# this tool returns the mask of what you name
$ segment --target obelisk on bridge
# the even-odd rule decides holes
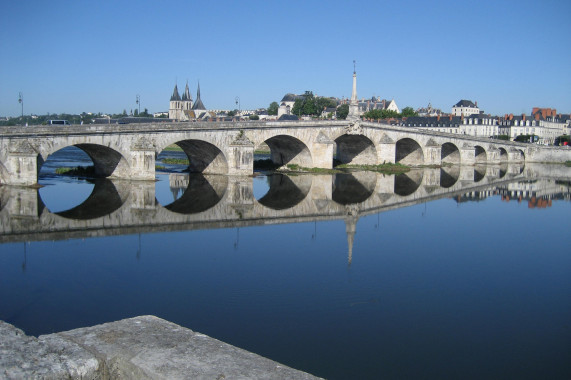
[[[358,104],[357,93],[356,67],[356,63],[355,60],[353,61],[354,65],[353,82],[352,89],[352,93],[350,102],[349,107],[349,112],[347,118],[347,120],[355,121],[360,119]]]

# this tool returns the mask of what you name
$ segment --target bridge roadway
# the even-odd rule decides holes
[[[332,168],[334,157],[343,163],[358,164],[402,163],[408,165],[439,165],[446,163],[465,165],[534,162],[563,162],[571,159],[571,149],[564,147],[549,147],[461,135],[418,130],[410,127],[396,127],[379,123],[324,120],[319,121],[257,122],[203,122],[109,125],[7,127],[0,129],[0,183],[15,185],[30,185],[37,182],[39,169],[51,154],[68,146],[75,146],[83,150],[91,157],[97,174],[104,177],[140,180],[155,180],[155,157],[167,146],[177,143],[189,157],[191,171],[209,174],[251,175],[253,171],[254,149],[264,143],[270,147],[273,162],[280,165],[295,164],[305,167]]]
[[[51,213],[43,203],[37,189],[26,187],[0,186],[0,243],[95,237],[113,235],[219,228],[236,228],[259,225],[335,220],[346,220],[348,239],[352,240],[359,217],[434,200],[504,187],[515,181],[545,179],[554,187],[556,179],[571,179],[571,168],[562,165],[520,164],[507,164],[499,166],[477,166],[414,170],[405,175],[391,176],[370,172],[354,172],[350,174],[282,176],[270,176],[270,190],[258,200],[253,196],[253,178],[244,176],[198,175],[171,177],[173,186],[186,188],[184,194],[170,204],[163,207],[155,198],[155,183],[147,181],[97,180],[91,195],[80,206],[58,213]]]

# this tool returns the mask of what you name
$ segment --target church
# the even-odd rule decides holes
[[[169,119],[180,121],[186,121],[206,118],[210,116],[205,107],[201,99],[200,92],[200,84],[198,84],[196,101],[194,103],[190,93],[188,83],[187,81],[184,93],[181,98],[176,83],[174,88],[173,93],[170,99],[169,112]]]

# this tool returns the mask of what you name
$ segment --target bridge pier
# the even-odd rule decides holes
[[[425,165],[441,165],[442,161],[441,160],[442,149],[441,145],[437,144],[437,143],[431,140],[426,145],[424,149],[424,155]]]
[[[501,154],[499,149],[492,147],[488,149],[487,156],[487,163],[490,164],[495,165],[500,164],[501,160]]]
[[[10,146],[7,157],[6,168],[8,178],[5,178],[6,183],[13,185],[32,185],[38,182],[38,154],[28,142],[24,140],[21,140]]]
[[[131,150],[131,158],[130,179],[139,180],[155,180],[155,146],[148,140],[144,136],[132,145]]]
[[[522,153],[520,150],[513,148],[511,148],[508,152],[508,161],[511,162],[523,162],[524,160],[524,158]]]
[[[395,163],[396,159],[396,145],[395,141],[389,138],[385,133],[379,142],[377,151],[378,157],[378,164],[389,163]]]
[[[441,179],[441,168],[437,168],[431,169],[428,168],[424,170],[424,173],[421,184],[425,187],[433,188],[436,187],[440,187]]]
[[[465,166],[461,165],[460,168],[459,176],[458,180],[462,182],[472,183],[474,180],[474,167],[470,166]]]
[[[254,143],[243,135],[239,135],[229,146],[227,153],[228,169],[228,175],[253,175],[254,151]]]
[[[460,163],[463,165],[474,165],[475,163],[475,147],[467,144],[464,144],[460,149]]]
[[[312,154],[313,166],[314,168],[332,169],[333,165],[334,142],[322,133],[320,133],[317,138],[315,142],[313,142],[311,149]]]
[[[333,188],[332,180],[334,177],[330,175],[311,175],[312,183],[309,193],[306,197],[312,200],[317,203],[322,202],[325,204],[329,204],[332,199],[332,186]]]

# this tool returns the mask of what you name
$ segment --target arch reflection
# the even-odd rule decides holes
[[[119,209],[123,204],[125,200],[121,195],[112,181],[104,178],[88,181],[94,184],[93,190],[88,198],[78,206],[64,211],[54,213],[54,214],[68,219],[81,220],[88,220],[102,217],[112,213]]]
[[[333,188],[332,197],[333,201],[342,205],[346,205],[362,203],[371,197],[375,189],[377,174],[372,172],[355,172],[351,173],[343,173],[335,174],[333,182]]]
[[[194,214],[206,211],[218,204],[225,194],[228,186],[228,177],[224,176],[207,176],[200,174],[191,174],[187,175],[179,175],[175,176],[171,175],[169,179],[175,179],[179,184],[182,183],[187,185],[182,196],[164,207],[170,211],[181,214]]]
[[[298,204],[305,199],[311,188],[312,182],[311,176],[304,175],[298,176],[289,176],[277,173],[268,176],[268,181],[269,189],[267,193],[257,201],[266,207],[276,210],[282,210],[291,208]]]
[[[401,196],[407,196],[412,194],[417,191],[420,186],[422,182],[423,176],[423,171],[419,170],[415,170],[406,173],[395,175],[394,182],[394,193]]]

